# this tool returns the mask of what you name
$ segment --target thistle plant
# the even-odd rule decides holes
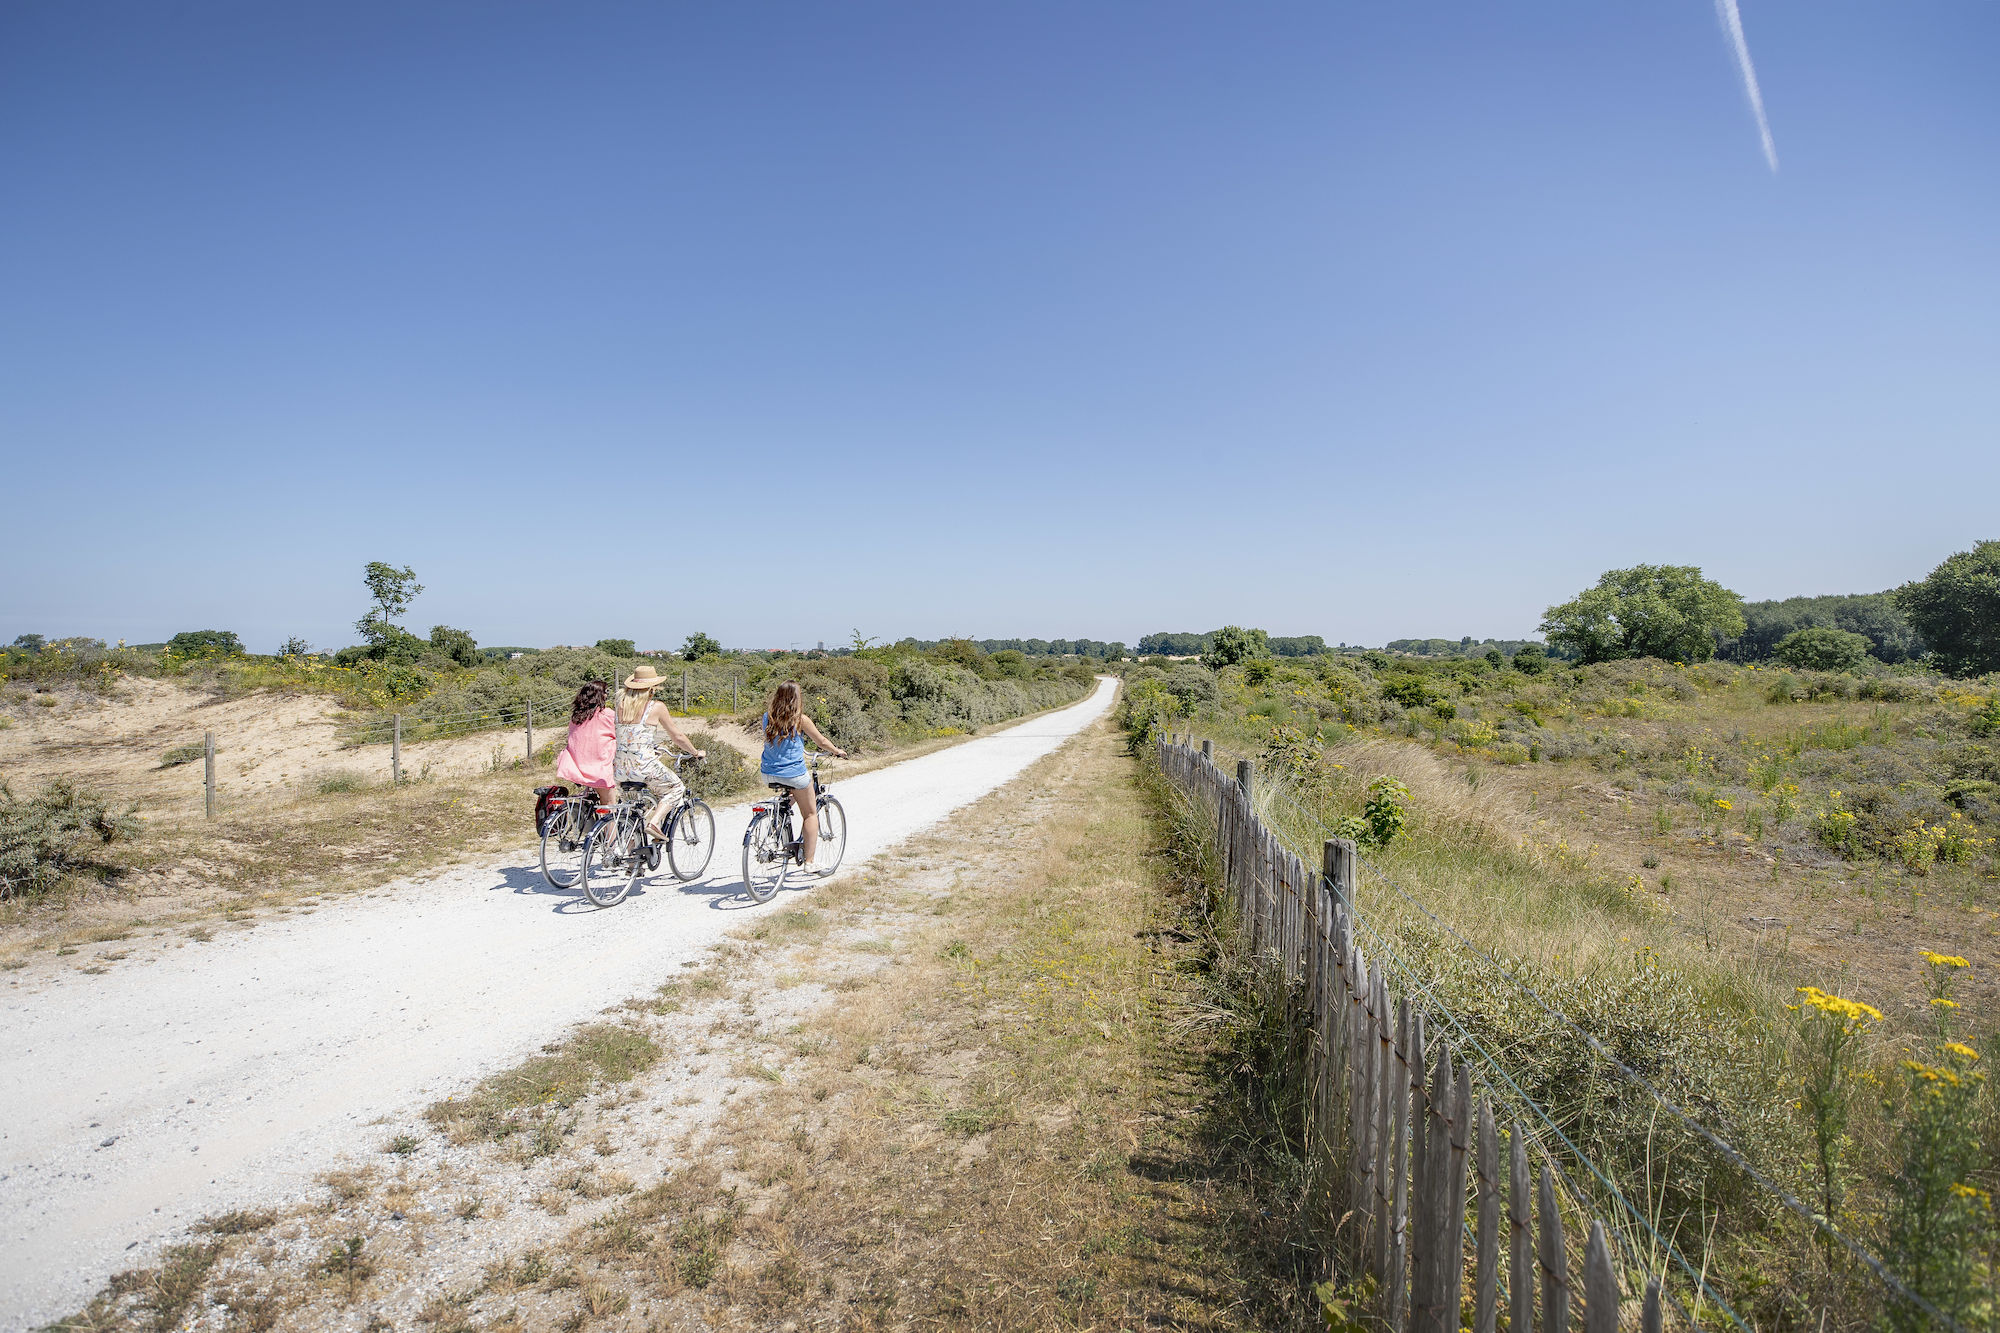
[[[1814,987],[1799,988],[1800,1002],[1789,1007],[1799,1015],[1798,1036],[1804,1051],[1806,1072],[1799,1104],[1812,1124],[1820,1191],[1821,1214],[1836,1225],[1842,1197],[1842,1160],[1847,1144],[1847,1131],[1858,1050],[1867,1033],[1883,1019],[1880,1012],[1867,1004],[1832,995]]]

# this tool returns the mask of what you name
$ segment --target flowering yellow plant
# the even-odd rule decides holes
[[[1870,1005],[1829,994],[1816,987],[1807,986],[1796,989],[1802,997],[1803,1005],[1839,1018],[1850,1024],[1860,1024],[1866,1021],[1880,1022],[1883,1018],[1881,1012]],[[1794,1010],[1802,1009],[1800,1005],[1788,1006]]]

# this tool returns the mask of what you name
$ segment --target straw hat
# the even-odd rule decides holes
[[[643,691],[653,689],[665,682],[666,678],[659,675],[651,664],[644,664],[622,682],[625,689],[636,691]]]

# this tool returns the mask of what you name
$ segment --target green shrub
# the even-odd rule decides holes
[[[636,656],[637,652],[634,639],[607,638],[596,641],[595,650],[613,657],[628,658]]]
[[[1407,785],[1392,777],[1384,776],[1370,782],[1362,816],[1368,826],[1367,844],[1375,846],[1388,846],[1404,831],[1407,821],[1407,807],[1410,794]]]
[[[181,658],[194,658],[212,656],[242,656],[244,650],[238,635],[232,631],[203,630],[178,633],[168,641],[167,651]]]
[[[162,769],[174,767],[204,759],[206,755],[205,744],[185,744],[168,749],[163,754],[159,765]]]
[[[1872,642],[1867,636],[1828,627],[1809,627],[1789,633],[1776,646],[1773,656],[1781,664],[1798,669],[1831,672],[1846,672],[1854,670],[1867,660]]]
[[[1214,675],[1207,669],[1193,662],[1175,663],[1162,681],[1162,688],[1179,702],[1182,713],[1191,714],[1199,707],[1216,704],[1220,696]]]
[[[1407,708],[1421,707],[1431,703],[1436,696],[1434,688],[1426,679],[1417,675],[1403,675],[1383,680],[1381,688],[1381,696]]]
[[[353,770],[339,769],[320,774],[314,781],[314,790],[321,795],[358,792],[370,785],[364,775]]]
[[[1780,673],[1769,680],[1765,689],[1765,700],[1773,704],[1784,704],[1805,698],[1805,690],[1798,678],[1788,673]]]
[[[711,731],[698,730],[689,734],[689,739],[708,756],[699,763],[684,765],[681,771],[690,791],[696,796],[712,803],[757,786],[754,774],[740,752]]]
[[[444,625],[437,625],[430,630],[429,643],[437,655],[464,668],[478,666],[482,660],[475,639],[469,632]]]
[[[129,813],[114,815],[104,797],[67,779],[54,779],[36,796],[18,799],[0,782],[0,899],[46,893],[69,875],[92,866],[90,855],[96,849],[139,832],[139,822]]]

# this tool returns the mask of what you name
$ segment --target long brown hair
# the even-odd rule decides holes
[[[775,689],[769,701],[764,736],[766,744],[773,744],[801,732],[802,698],[800,686],[794,681],[786,681]]]
[[[571,719],[572,725],[579,725],[587,721],[605,702],[609,689],[604,681],[587,680],[575,696],[572,706]]]

